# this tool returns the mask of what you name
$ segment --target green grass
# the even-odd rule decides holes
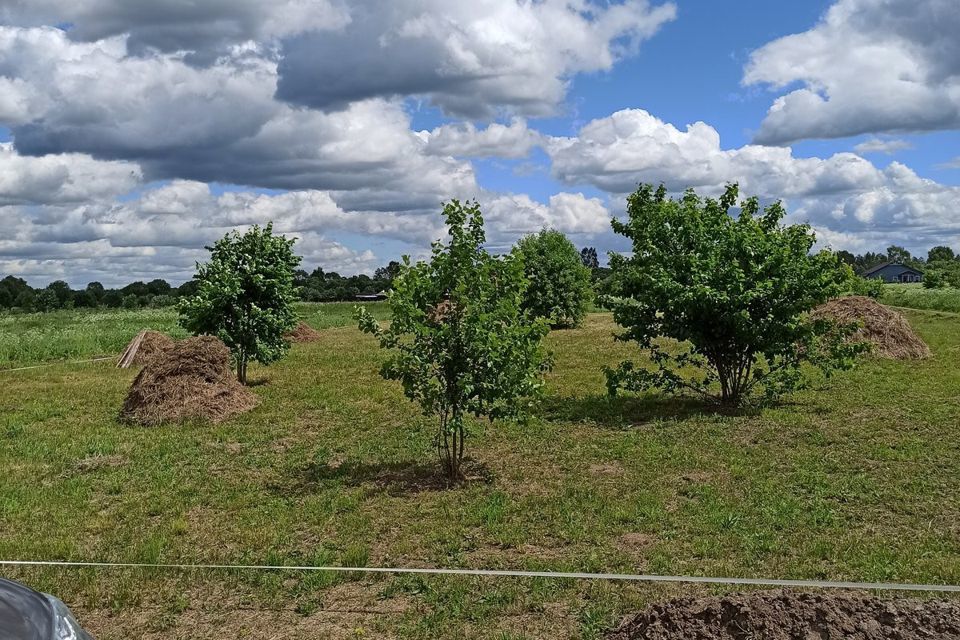
[[[883,288],[883,293],[880,300],[886,304],[900,307],[960,313],[960,289],[947,288],[939,289],[925,289],[922,284],[886,284]]]
[[[68,310],[49,313],[9,314],[0,313],[0,369],[31,365],[48,361],[85,359],[119,354],[127,343],[142,329],[151,329],[164,332],[177,337],[185,337],[185,333],[179,326],[175,308],[132,310]],[[316,328],[330,328],[352,324],[353,303],[337,303],[321,304],[299,303],[296,310],[300,317]],[[385,303],[368,303],[374,314],[383,317],[387,309]]]
[[[609,314],[591,314],[583,328],[549,335],[557,359],[542,406],[529,425],[473,423],[468,445],[470,482],[444,488],[431,452],[432,424],[377,374],[381,357],[371,339],[350,326],[348,306],[301,309],[308,320],[326,328],[321,342],[299,345],[278,365],[251,370],[259,407],[227,423],[139,428],[118,424],[116,414],[135,372],[105,363],[0,373],[0,557],[145,562],[388,565],[632,572],[849,580],[960,583],[960,366],[960,326],[953,315],[907,310],[909,320],[933,349],[934,358],[917,363],[874,359],[778,406],[736,413],[719,412],[693,401],[650,396],[606,399],[601,368],[633,353],[631,346],[611,341],[614,326]],[[595,638],[628,611],[665,596],[708,592],[706,587],[570,581],[330,574],[5,568],[0,573],[62,596],[101,640],[135,637],[436,638]],[[121,334],[108,316],[95,326],[105,335]],[[121,313],[112,321],[139,326]]]

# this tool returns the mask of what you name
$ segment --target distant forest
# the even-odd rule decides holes
[[[73,289],[63,280],[54,281],[44,288],[32,288],[24,279],[10,275],[0,280],[0,309],[18,309],[24,311],[47,311],[72,308],[136,308],[172,306],[182,297],[191,295],[196,289],[196,283],[191,280],[175,288],[163,279],[155,279],[149,282],[136,281],[121,288],[108,289],[98,282],[92,282],[81,289]],[[374,295],[388,290],[401,265],[396,260],[376,270],[372,275],[362,274],[345,277],[334,271],[326,272],[319,267],[312,271],[298,270],[294,277],[302,300],[315,302],[351,301],[360,296]],[[914,256],[903,247],[892,245],[884,252],[870,252],[856,254],[843,250],[837,252],[838,257],[860,274],[877,265],[886,262],[898,262],[920,269],[934,270],[945,275],[949,284],[960,283],[960,259],[950,247],[940,246],[932,248],[925,257]],[[591,246],[581,249],[581,259],[592,271],[595,284],[609,276],[609,269],[600,265],[597,250]]]

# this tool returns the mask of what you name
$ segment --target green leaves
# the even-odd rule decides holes
[[[269,364],[283,357],[290,346],[283,336],[295,326],[296,320],[292,305],[296,298],[292,276],[301,259],[291,251],[296,240],[272,235],[272,223],[262,228],[255,226],[242,235],[237,232],[230,233],[210,247],[211,257],[209,262],[197,265],[197,293],[182,301],[179,307],[181,325],[195,335],[205,334],[218,336],[230,348],[237,366],[238,380],[246,382],[246,367],[249,360]]]
[[[719,200],[702,199],[689,189],[680,200],[669,199],[663,186],[642,185],[628,197],[627,221],[613,220],[614,231],[632,240],[632,256],[612,256],[612,273],[603,303],[613,309],[616,321],[626,329],[621,338],[638,342],[651,355],[655,371],[637,369],[629,362],[607,372],[609,391],[659,388],[669,392],[687,390],[736,405],[760,387],[769,395],[777,395],[801,386],[800,365],[809,360],[826,371],[851,365],[850,354],[839,347],[844,333],[809,321],[805,314],[815,306],[840,293],[848,279],[835,255],[829,252],[810,253],[816,238],[807,225],[780,226],[786,212],[778,201],[761,210],[757,198],[744,200],[736,217],[730,213],[738,198],[737,185],[729,185]],[[661,338],[669,338],[677,343],[665,346]]]
[[[448,243],[434,243],[430,261],[413,264],[405,257],[388,300],[393,315],[390,325],[383,329],[362,307],[356,310],[360,329],[377,337],[382,348],[392,351],[380,371],[385,378],[400,381],[406,397],[419,403],[425,414],[439,416],[437,449],[450,477],[458,477],[462,456],[466,414],[499,418],[518,418],[525,415],[529,397],[539,394],[547,359],[541,343],[548,329],[544,321],[531,318],[521,307],[527,285],[522,261],[515,256],[491,257],[483,248],[485,237],[479,204],[453,200],[443,210],[450,236]]]
[[[591,284],[591,271],[584,264],[580,253],[561,231],[543,230],[536,234],[526,236],[519,241],[512,253],[523,261],[525,274],[530,282],[523,299],[523,308],[535,317],[544,318],[554,327],[574,327],[579,325],[593,296]],[[594,250],[593,261],[597,257]]]

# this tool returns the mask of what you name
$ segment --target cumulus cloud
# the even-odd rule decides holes
[[[593,235],[607,231],[610,227],[611,214],[600,199],[587,197],[580,193],[564,193],[552,195],[547,204],[537,202],[525,194],[487,194],[481,201],[483,208],[485,220],[489,222],[488,241],[494,250],[508,249],[519,237],[547,228],[559,230],[572,235]]]
[[[514,0],[485,0],[453,3],[442,0],[393,0],[389,3],[361,0],[351,3],[350,22],[341,29],[327,33],[306,33],[284,40],[277,89],[279,99],[324,110],[339,110],[352,102],[373,97],[423,96],[449,114],[468,117],[489,116],[500,108],[527,115],[551,114],[566,93],[568,79],[577,73],[609,70],[618,58],[635,52],[640,42],[654,34],[664,24],[676,16],[674,4],[651,5],[647,0],[623,0],[602,3],[591,0],[545,0],[538,2],[518,2]]]
[[[799,82],[803,86],[775,99],[755,138],[759,144],[782,144],[806,138],[837,138],[865,133],[919,131],[957,128],[960,124],[960,38],[960,14],[955,0],[838,0],[812,30],[774,40],[752,53],[742,81],[747,85],[766,85],[777,91]]]
[[[543,137],[540,133],[528,128],[525,120],[515,119],[508,125],[493,122],[483,129],[479,129],[471,122],[443,125],[432,130],[421,132],[421,137],[426,140],[426,153],[446,156],[520,158],[526,157],[534,147],[541,143]]]
[[[14,148],[12,143],[0,143],[0,205],[25,204],[77,203],[114,197],[130,191],[138,184],[142,176],[138,165],[125,162],[102,162],[81,154],[67,154],[38,157],[21,156]]]
[[[856,145],[853,149],[859,154],[882,153],[888,155],[893,155],[900,151],[913,148],[913,145],[908,141],[900,139],[884,139],[873,137],[865,141]]]
[[[0,23],[19,26],[37,26],[69,23],[69,36],[76,41],[92,42],[128,33],[132,51],[191,52],[204,60],[231,46],[251,41],[272,41],[307,31],[321,31],[341,28],[350,21],[348,8],[340,2],[328,0],[206,0],[200,2],[186,2],[173,0],[0,0]]]
[[[766,200],[785,199],[793,221],[808,221],[831,238],[844,239],[844,234],[860,233],[918,247],[937,243],[939,238],[956,238],[960,228],[960,219],[956,214],[956,203],[960,197],[960,188],[944,185],[920,177],[904,164],[895,162],[883,170],[853,153],[839,153],[827,158],[797,158],[789,148],[749,145],[735,149],[722,149],[717,131],[702,122],[679,129],[641,110],[624,110],[586,124],[574,138],[550,138],[545,147],[552,160],[554,176],[569,184],[590,184],[612,193],[617,202],[641,182],[663,183],[674,193],[692,186],[704,194],[719,194],[727,182],[739,182],[743,194],[757,195]]]
[[[277,64],[265,58],[226,58],[202,68],[189,65],[175,55],[129,57],[123,37],[83,44],[71,41],[63,31],[49,28],[23,29],[0,27],[0,75],[24,80],[17,96],[5,100],[13,106],[0,119],[11,127],[19,152],[31,155],[83,153],[99,158],[131,160],[141,165],[148,179],[186,179],[237,184],[276,189],[321,189],[340,193],[347,208],[381,210],[388,201],[393,210],[433,208],[444,198],[478,191],[470,163],[426,151],[427,141],[410,130],[410,118],[399,103],[375,99],[354,103],[344,110],[329,114],[291,107],[273,100]]]

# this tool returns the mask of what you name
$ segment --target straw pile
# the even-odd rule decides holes
[[[849,338],[855,342],[866,341],[872,345],[872,353],[883,357],[895,359],[919,359],[931,357],[931,350],[914,331],[902,314],[867,297],[859,296],[849,296],[832,300],[816,308],[811,314],[814,318],[831,319],[843,324],[857,323],[862,326]]]
[[[293,343],[303,343],[319,341],[321,339],[322,335],[306,323],[301,321],[296,326],[293,330],[284,336]]]
[[[121,420],[142,425],[155,425],[167,422],[179,422],[194,419],[218,422],[251,409],[257,404],[257,397],[237,381],[231,369],[230,351],[217,337],[201,336],[177,342],[147,363],[132,384],[120,413]]]
[[[143,330],[126,346],[117,364],[117,368],[127,368],[131,366],[140,366],[144,365],[158,355],[164,352],[174,344],[174,340],[164,333],[148,330]]]

